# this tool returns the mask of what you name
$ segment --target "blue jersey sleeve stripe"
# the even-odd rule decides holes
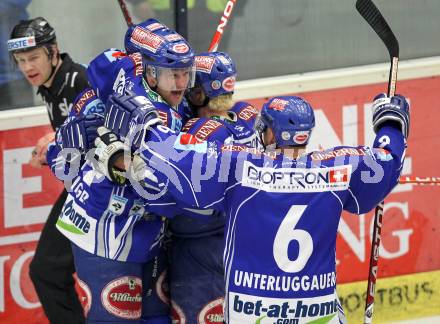
[[[341,205],[342,210],[344,206],[343,207],[343,202],[342,201],[338,195],[332,191],[329,192],[334,195],[337,199],[337,201],[338,199]]]
[[[348,190],[351,195],[353,198],[356,204],[357,208],[357,214],[360,214],[360,207],[358,201],[358,200],[354,194],[351,190],[350,187]]]

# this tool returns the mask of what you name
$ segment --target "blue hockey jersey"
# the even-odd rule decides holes
[[[373,147],[336,147],[327,151],[308,154],[296,159],[272,152],[262,154],[253,149],[234,145],[223,145],[217,142],[199,142],[186,145],[181,145],[180,138],[164,127],[158,126],[158,131],[148,143],[141,154],[152,170],[155,177],[147,177],[144,182],[157,182],[159,186],[165,186],[170,194],[187,204],[204,208],[215,208],[225,211],[228,217],[224,254],[226,288],[225,305],[225,320],[229,323],[284,323],[286,319],[297,323],[306,323],[317,320],[327,323],[339,323],[339,302],[336,292],[335,253],[338,224],[343,210],[358,214],[368,212],[385,197],[397,183],[402,168],[406,144],[401,132],[390,126],[385,126],[378,131]],[[202,173],[203,177],[193,176]]]
[[[181,131],[194,136],[197,140],[216,141],[226,144],[236,143],[254,147],[256,143],[257,136],[254,130],[254,123],[258,112],[253,106],[246,102],[236,102],[228,112],[228,118],[216,116],[209,118],[191,118],[183,127]],[[224,212],[210,209],[205,209],[199,210],[185,206],[181,206],[182,212],[170,221],[169,227],[173,235],[180,237],[200,237],[224,232],[225,218]],[[195,140],[191,137],[180,136],[180,142]]]
[[[69,190],[69,194],[56,225],[59,230],[73,243],[87,252],[103,257],[120,261],[138,262],[142,263],[148,261],[157,254],[159,245],[161,241],[163,232],[163,222],[161,217],[146,212],[143,201],[131,186],[119,186],[114,184],[86,163],[82,167]]]

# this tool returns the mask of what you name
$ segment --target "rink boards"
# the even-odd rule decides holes
[[[43,313],[27,274],[41,228],[53,202],[62,188],[47,169],[37,170],[31,168],[27,163],[36,140],[50,130],[45,107],[35,107],[0,113],[0,171],[2,175],[0,190],[0,321],[17,322],[21,321],[45,323]],[[440,314],[440,266],[438,234],[440,230],[440,187],[405,185],[398,185],[386,200],[379,272],[378,293],[374,316],[378,323]],[[265,97],[284,94],[296,94],[305,97],[316,110],[316,127],[313,133],[311,144],[312,148],[371,143],[374,136],[371,130],[371,100],[377,93],[386,91],[388,64],[376,65],[239,82],[235,99],[251,101],[259,108]],[[412,106],[412,116],[408,152],[403,174],[413,176],[440,176],[437,164],[440,157],[439,125],[440,57],[401,62],[397,90],[408,97]],[[337,251],[337,266],[339,289],[348,318],[357,324],[362,316],[366,282],[371,242],[372,213],[360,216],[344,214],[340,224]]]

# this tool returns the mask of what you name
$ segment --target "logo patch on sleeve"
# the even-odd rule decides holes
[[[126,319],[138,319],[141,317],[142,301],[142,283],[139,277],[125,276],[116,279],[108,283],[103,289],[101,293],[101,302],[105,309],[110,313],[118,317]]]

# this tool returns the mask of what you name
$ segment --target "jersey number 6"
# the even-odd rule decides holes
[[[287,273],[293,273],[301,271],[305,266],[313,251],[313,241],[311,236],[307,231],[299,229],[294,229],[307,207],[306,205],[293,205],[289,210],[282,222],[277,232],[274,240],[273,251],[274,258],[279,268]],[[298,257],[294,260],[289,259],[288,253],[289,243],[294,240],[298,242]]]

